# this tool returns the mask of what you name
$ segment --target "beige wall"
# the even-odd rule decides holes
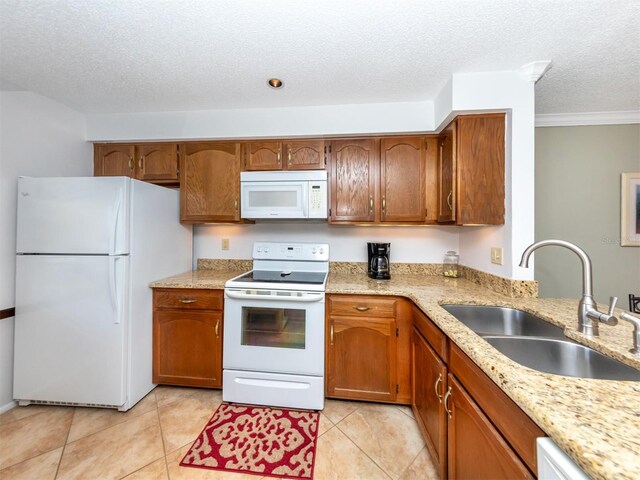
[[[619,296],[619,306],[628,309],[628,293],[640,294],[640,247],[620,247],[620,173],[625,172],[640,172],[640,125],[626,125],[536,128],[535,215],[535,241],[551,238],[567,240],[581,246],[593,260],[594,296],[599,303],[608,303],[609,295]],[[539,283],[541,297],[578,297],[581,292],[581,270],[579,258],[570,251],[557,247],[546,247],[535,252],[535,278]]]

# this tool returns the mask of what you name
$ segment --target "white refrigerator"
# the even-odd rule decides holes
[[[18,182],[14,373],[14,398],[22,405],[33,403],[98,406],[128,410],[152,389],[152,293],[148,285],[151,281],[192,269],[192,228],[179,223],[179,191],[122,177],[42,178],[19,177]]]

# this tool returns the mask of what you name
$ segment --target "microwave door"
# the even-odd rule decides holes
[[[308,182],[242,182],[242,193],[241,217],[249,219],[299,219],[308,217]]]

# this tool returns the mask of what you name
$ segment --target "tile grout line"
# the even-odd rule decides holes
[[[66,448],[67,444],[70,434],[73,423],[73,419],[74,419],[77,408],[73,406],[73,412],[65,440],[61,454],[57,465],[55,474],[54,479],[58,478],[59,471]]]
[[[169,471],[166,448],[165,444],[164,437],[160,415],[159,410],[159,405],[156,393],[154,387],[154,396],[156,400],[156,411],[159,425],[163,451],[164,455],[165,470],[168,478],[170,480],[171,476]]]
[[[425,448],[427,448],[425,444],[419,451],[416,455],[409,463],[405,469],[403,470],[398,478],[402,478],[402,477],[409,469],[414,463],[420,455]]]

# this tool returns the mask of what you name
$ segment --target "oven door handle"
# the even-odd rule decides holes
[[[308,303],[322,301],[324,298],[324,293],[312,294],[307,294],[302,297],[291,297],[272,295],[262,295],[248,294],[225,290],[225,296],[232,299],[245,300],[247,299],[254,300],[277,301],[282,302],[293,302]]]

